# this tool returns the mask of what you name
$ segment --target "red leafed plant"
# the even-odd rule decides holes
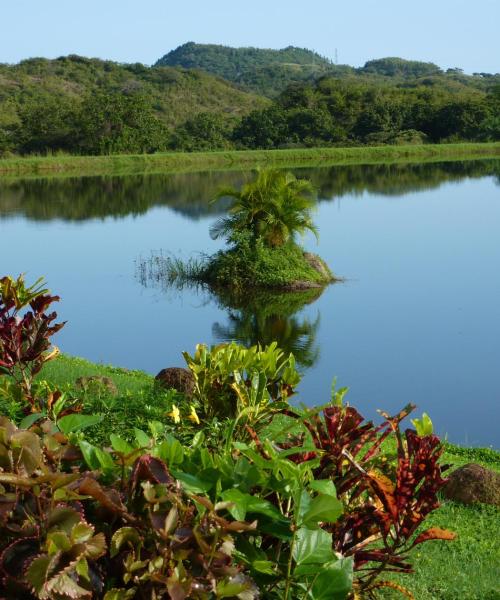
[[[9,375],[22,388],[24,396],[33,410],[35,402],[32,391],[33,378],[41,369],[44,363],[58,355],[58,349],[52,346],[50,338],[63,327],[65,323],[54,323],[57,316],[56,312],[46,313],[51,304],[59,300],[59,296],[51,296],[48,290],[43,287],[43,279],[40,279],[30,287],[26,287],[22,274],[15,280],[8,276],[0,279],[0,373]]]
[[[305,421],[321,460],[314,476],[319,479],[331,478],[346,509],[342,517],[328,528],[333,534],[335,549],[343,555],[354,557],[358,589],[367,593],[383,584],[373,582],[382,571],[412,572],[412,568],[408,561],[408,551],[416,545],[432,539],[452,540],[455,536],[452,532],[438,528],[430,528],[414,537],[415,532],[429,513],[439,507],[437,493],[446,482],[441,473],[448,467],[441,466],[439,462],[443,449],[437,435],[420,436],[413,430],[400,431],[400,423],[415,408],[410,404],[393,418],[382,412],[385,421],[377,426],[364,420],[357,410],[348,406],[333,406],[325,409],[322,418],[317,414]],[[307,456],[295,455],[297,460],[313,458],[309,452]],[[391,460],[391,444],[395,456]]]

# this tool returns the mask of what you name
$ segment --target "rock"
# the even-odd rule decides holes
[[[86,390],[90,388],[96,388],[100,387],[106,389],[109,394],[113,396],[118,395],[118,390],[115,384],[112,379],[106,376],[82,376],[75,380],[76,387]]]
[[[500,473],[484,467],[478,464],[471,463],[463,466],[452,472],[443,490],[445,497],[452,500],[466,504],[479,503],[485,503],[500,506]]]
[[[195,385],[195,380],[193,374],[188,369],[176,367],[162,369],[156,376],[155,379],[162,387],[174,389],[188,397],[192,397]]]
[[[324,261],[318,256],[312,253],[304,252],[304,258],[312,268],[318,272],[322,277],[326,281],[332,281],[332,275],[329,269]]]

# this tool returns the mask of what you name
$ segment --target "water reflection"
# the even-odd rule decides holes
[[[305,306],[314,303],[321,295],[324,289],[314,289],[294,292],[276,293],[261,291],[248,297],[226,295],[218,295],[217,300],[222,307],[226,309],[228,315],[226,323],[215,322],[212,327],[212,332],[215,339],[221,341],[229,341],[233,340],[248,346],[259,343],[263,345],[276,341],[283,350],[294,354],[298,364],[304,369],[314,366],[319,357],[319,348],[315,341],[320,321],[320,314],[313,320],[298,314]]]
[[[165,174],[78,178],[26,179],[0,179],[0,219],[19,216],[35,221],[48,221],[57,219],[65,221],[80,222],[109,217],[120,218],[145,214],[153,207],[166,206],[192,220],[210,217],[223,213],[228,206],[224,199],[216,203],[210,202],[218,188],[223,185],[238,187],[249,174],[235,171],[220,171],[183,174]],[[454,162],[411,164],[356,165],[295,169],[297,175],[309,177],[317,188],[319,201],[330,201],[346,195],[360,195],[366,192],[397,196],[438,187],[448,182],[457,182],[466,178],[493,176],[500,182],[500,159],[465,162]]]

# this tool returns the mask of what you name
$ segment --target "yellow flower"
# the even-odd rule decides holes
[[[195,423],[199,425],[200,424],[200,420],[193,405],[191,405],[191,412],[188,417],[191,420]]]
[[[178,408],[174,403],[172,406],[172,411],[166,414],[170,417],[174,420],[174,423],[180,423],[181,419],[180,418],[180,412]]]

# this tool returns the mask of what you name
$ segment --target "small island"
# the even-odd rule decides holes
[[[221,188],[214,199],[231,198],[232,202],[227,215],[217,220],[211,228],[210,234],[213,239],[224,238],[229,247],[212,255],[183,262],[173,257],[161,257],[155,261],[161,275],[171,284],[195,283],[208,285],[213,291],[230,290],[235,294],[246,293],[250,290],[296,291],[323,287],[337,280],[327,264],[317,255],[304,250],[297,240],[298,236],[310,230],[318,238],[318,231],[313,222],[312,215],[315,203],[315,190],[309,180],[298,178],[292,173],[276,169],[258,169],[254,179],[244,184],[240,190],[233,188]]]

